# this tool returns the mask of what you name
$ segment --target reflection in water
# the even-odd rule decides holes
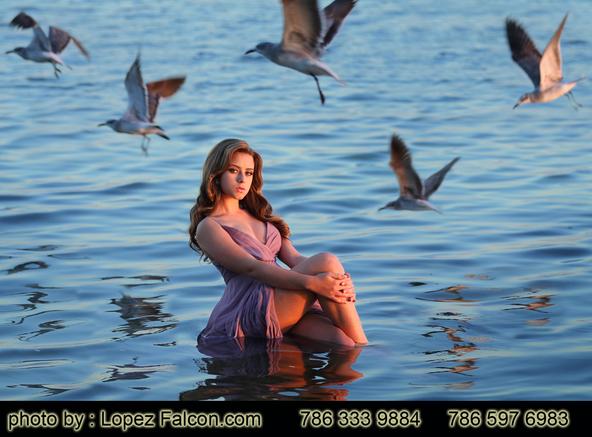
[[[468,287],[461,285],[457,285],[427,292],[425,293],[431,296],[423,298],[419,297],[418,300],[427,300],[439,302],[474,302],[474,300],[470,300],[463,297],[460,292]]]
[[[159,299],[163,296],[157,296],[146,298],[138,298],[123,294],[121,298],[117,299],[112,299],[110,303],[120,307],[115,311],[120,313],[121,318],[127,322],[114,330],[114,332],[126,332],[128,336],[138,336],[163,332],[175,328],[177,323],[166,323],[172,320],[173,315],[162,311],[162,302],[154,299]]]
[[[543,308],[547,308],[553,306],[550,299],[554,296],[550,294],[542,294],[540,290],[529,290],[530,295],[526,296],[520,296],[513,299],[528,300],[524,303],[514,303],[510,305],[514,308],[507,308],[506,311],[517,310],[527,310],[536,313],[548,314],[548,311],[543,310]],[[544,318],[530,319],[525,322],[531,326],[542,326],[547,324],[551,320],[547,317],[542,317]]]
[[[484,322],[488,313],[494,312],[494,319],[497,325],[502,325],[503,321],[499,316],[506,311],[521,310],[528,314],[548,314],[547,308],[554,306],[551,302],[552,295],[535,289],[529,290],[527,294],[523,292],[510,297],[501,297],[500,290],[482,289],[459,285],[426,292],[418,299],[434,302],[440,310],[443,305],[453,305],[456,311],[446,311],[438,312],[431,320],[436,322],[428,323],[429,330],[422,335],[427,338],[440,343],[445,339],[445,347],[433,348],[422,353],[430,358],[428,362],[432,368],[427,374],[454,374],[474,378],[474,372],[479,369],[478,358],[474,356],[480,350],[480,343],[489,342],[489,338],[469,334],[475,327],[472,323],[472,317],[457,310],[467,308],[466,312],[471,314],[475,312],[479,314],[480,330],[485,329]],[[465,389],[473,387],[474,379],[460,383],[444,384],[448,389]],[[549,317],[538,319],[530,319],[525,322],[530,326],[541,326],[549,323]],[[516,325],[516,321],[513,316],[508,322],[508,326]],[[508,299],[512,302],[507,306]]]
[[[479,350],[478,346],[475,341],[471,341],[466,340],[468,330],[471,326],[470,322],[471,318],[458,311],[447,311],[438,313],[431,319],[439,323],[428,324],[430,330],[422,335],[427,338],[446,339],[447,347],[425,351],[424,354],[431,357],[428,361],[434,370],[428,371],[429,374],[453,374],[471,377],[475,376],[470,373],[478,369],[478,358],[468,355]],[[462,285],[458,285],[427,292],[425,297],[418,299],[442,303],[458,303],[465,304],[479,301],[462,296],[468,287]],[[474,380],[445,384],[446,388],[457,390],[465,390],[471,388],[474,384]],[[476,337],[470,337],[472,340]]]
[[[433,371],[428,373],[437,373],[448,372],[457,374],[461,374],[467,376],[473,376],[465,373],[479,368],[476,366],[477,358],[464,358],[462,359],[453,360],[449,361],[454,365],[448,366],[436,366],[436,368],[444,370],[438,371]]]
[[[30,262],[23,263],[17,265],[11,269],[7,270],[7,274],[13,274],[29,270],[46,269],[49,267],[48,266],[45,262],[41,261],[32,261]]]
[[[25,311],[30,313],[17,319],[11,321],[13,325],[22,325],[27,319],[54,312],[59,312],[62,310],[48,310],[33,312],[43,305],[53,303],[50,301],[44,299],[49,295],[41,291],[36,291],[26,294],[28,303],[17,304]],[[65,328],[64,320],[51,320],[43,322],[37,326],[41,329],[22,333],[16,335],[16,338],[21,341],[28,341],[33,338],[49,332],[51,332]],[[42,287],[35,284],[28,286],[31,288],[42,289],[51,287]]]
[[[344,386],[362,377],[362,373],[355,371],[352,367],[363,348],[346,348],[311,342],[301,338],[286,337],[282,340],[271,340],[251,338],[244,338],[220,341],[209,344],[201,343],[197,346],[200,352],[209,356],[196,361],[202,373],[216,376],[199,383],[198,387],[180,394],[180,400],[202,400],[213,399],[236,400],[346,400],[350,390],[344,387],[331,387],[335,385]]]
[[[27,300],[31,303],[25,304],[20,304],[20,305],[24,311],[28,311],[36,309],[38,304],[46,304],[50,302],[43,300],[47,295],[47,293],[41,292],[37,292],[29,293]]]
[[[20,384],[16,386],[8,386],[6,387],[13,388],[18,386],[23,387],[37,389],[41,389],[45,392],[45,396],[52,396],[61,394],[69,391],[72,388],[65,388],[57,386],[53,386],[48,384]]]
[[[427,373],[437,373],[448,372],[465,375],[469,371],[475,370],[479,367],[476,366],[477,358],[464,357],[464,355],[479,349],[474,342],[467,342],[460,336],[465,334],[466,329],[461,326],[454,328],[443,326],[433,325],[429,325],[430,328],[439,328],[438,330],[432,331],[422,334],[426,337],[431,337],[437,334],[445,334],[446,338],[452,343],[451,347],[441,350],[428,351],[424,352],[427,355],[439,355],[441,357],[431,361],[437,363],[449,363],[449,366],[436,366],[436,368],[441,370],[433,371]],[[452,360],[448,359],[450,355],[458,357]]]
[[[140,275],[136,276],[129,277],[123,276],[118,276],[104,277],[100,280],[110,280],[123,279],[135,281],[136,282],[121,284],[126,288],[132,288],[153,285],[159,283],[169,282],[169,278],[165,276],[155,275]]]
[[[149,378],[151,374],[158,372],[169,371],[171,372],[175,370],[175,366],[171,365],[137,365],[137,358],[133,358],[133,363],[113,366],[109,371],[110,376],[102,382],[109,382],[121,380],[140,380]]]
[[[49,321],[39,324],[40,329],[30,332],[20,334],[16,337],[22,341],[28,341],[35,337],[46,333],[51,332],[62,329],[66,327],[63,320],[55,320],[53,321]]]
[[[25,248],[19,250],[38,252],[46,252],[53,251],[59,248],[59,247],[60,246],[48,244],[50,245],[43,245],[35,247],[29,248]]]

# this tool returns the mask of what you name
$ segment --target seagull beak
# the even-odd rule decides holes
[[[11,51],[6,51],[5,54],[15,53],[15,50],[9,50]]]
[[[513,109],[516,109],[519,105],[520,107],[520,102],[516,103],[513,107]]]
[[[244,55],[248,55],[248,54],[256,52],[256,49],[249,49],[251,50],[247,50],[244,54]]]
[[[106,123],[101,123],[96,126],[98,127],[105,126],[108,124]]]

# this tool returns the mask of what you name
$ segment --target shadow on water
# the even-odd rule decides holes
[[[212,400],[216,399],[233,400],[346,400],[350,393],[346,385],[364,376],[352,368],[363,348],[345,348],[317,343],[313,343],[301,338],[286,337],[279,340],[273,340],[246,338],[219,341],[210,343],[201,342],[198,346],[199,352],[210,356],[195,360],[200,372],[212,376],[199,383],[197,388],[180,393],[179,400]]]

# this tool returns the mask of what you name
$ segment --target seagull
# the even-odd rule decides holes
[[[391,140],[391,156],[390,165],[396,174],[399,184],[400,195],[398,199],[387,204],[378,210],[384,209],[405,210],[431,210],[442,213],[428,201],[429,197],[439,188],[449,170],[461,157],[456,157],[443,168],[426,179],[423,183],[412,166],[411,154],[404,142],[398,135],[394,134]]]
[[[318,7],[316,0],[283,0],[284,28],[281,43],[261,42],[254,48],[246,51],[245,55],[255,52],[259,53],[278,65],[293,69],[313,77],[316,83],[322,105],[325,101],[325,97],[321,89],[317,76],[324,75],[330,76],[340,83],[345,84],[320,58],[325,49],[334,38],[344,20],[354,6],[357,0],[335,0],[321,12]]]
[[[56,65],[66,65],[59,55],[66,48],[71,40],[86,58],[90,60],[90,54],[78,40],[67,32],[54,26],[49,26],[49,38],[34,19],[24,12],[20,12],[10,23],[10,25],[21,29],[26,29],[33,28],[34,35],[30,43],[27,47],[18,47],[12,50],[6,52],[6,54],[15,53],[25,60],[41,63],[47,62],[52,64],[56,79],[62,71]]]
[[[161,99],[170,97],[177,92],[185,80],[185,76],[173,77],[144,84],[142,77],[140,63],[140,55],[138,54],[127,74],[125,80],[125,85],[128,96],[128,109],[120,119],[111,119],[97,126],[108,126],[117,132],[143,136],[141,147],[143,151],[147,153],[146,141],[151,141],[147,135],[154,134],[166,139],[170,140],[161,127],[153,123]]]
[[[532,40],[522,26],[511,18],[506,18],[506,30],[508,43],[512,54],[512,59],[526,72],[536,88],[532,92],[523,94],[513,108],[528,103],[542,103],[551,101],[566,95],[576,110],[580,105],[576,101],[571,91],[582,78],[571,82],[563,82],[562,63],[560,44],[560,38],[568,15],[566,14],[549,42],[542,55],[538,50]]]

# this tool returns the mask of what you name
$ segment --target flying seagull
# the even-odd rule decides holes
[[[55,76],[58,77],[61,71],[56,65],[66,65],[60,56],[61,52],[66,48],[71,40],[86,58],[90,60],[90,54],[78,40],[67,32],[54,26],[49,26],[49,38],[34,19],[24,12],[20,12],[10,23],[10,25],[20,29],[26,29],[33,28],[34,35],[30,43],[27,47],[18,47],[12,50],[6,52],[6,54],[15,53],[25,60],[41,63],[47,62],[52,64]]]
[[[579,105],[576,101],[571,91],[580,79],[570,82],[563,82],[562,63],[560,44],[560,38],[568,15],[566,14],[549,42],[542,55],[540,53],[522,25],[510,18],[506,18],[506,30],[508,43],[512,54],[512,58],[526,73],[534,84],[534,91],[523,94],[513,108],[528,103],[542,103],[552,101],[564,95],[568,97],[576,110]]]
[[[185,81],[185,76],[173,77],[144,84],[142,77],[140,63],[140,55],[138,54],[127,74],[125,80],[125,85],[128,96],[128,109],[120,119],[111,119],[97,126],[108,126],[117,132],[143,136],[141,147],[145,154],[147,150],[146,142],[151,140],[146,136],[153,133],[165,139],[170,140],[161,127],[154,123],[157,110],[160,100],[173,96]]]
[[[387,204],[379,209],[410,210],[433,210],[442,213],[428,201],[429,197],[439,188],[448,172],[461,157],[455,158],[443,168],[429,177],[423,183],[412,166],[411,154],[404,142],[398,135],[394,134],[391,140],[391,156],[390,165],[396,174],[399,184],[400,195],[398,199]]]
[[[246,51],[245,55],[250,53],[257,52],[279,65],[296,70],[302,73],[312,76],[315,80],[322,104],[325,102],[325,97],[321,89],[317,76],[326,75],[331,77],[343,84],[342,80],[324,63],[320,59],[325,49],[334,38],[344,20],[354,6],[357,0],[335,0],[322,11],[319,10],[316,0],[282,0],[283,5],[284,25],[282,40],[279,44],[268,42],[261,42],[254,48]]]

